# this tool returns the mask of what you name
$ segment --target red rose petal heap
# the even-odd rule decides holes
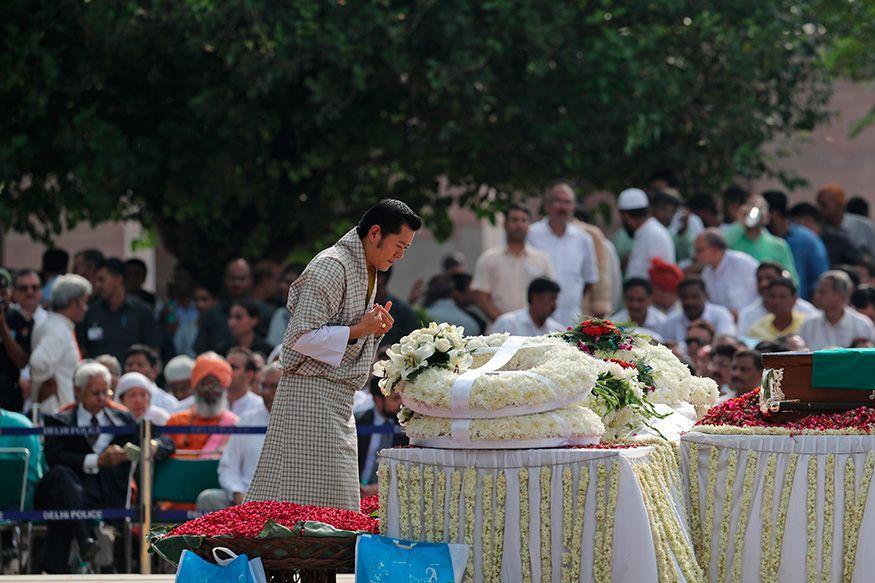
[[[875,428],[875,408],[867,407],[859,407],[848,411],[811,414],[792,421],[784,422],[764,417],[759,408],[759,388],[735,398],[730,399],[710,409],[696,425],[723,425],[739,427],[781,427],[793,430],[852,430],[869,434]]]
[[[285,502],[263,501],[254,501],[220,510],[189,521],[179,525],[169,532],[167,536],[182,535],[195,535],[212,536],[225,535],[248,538],[255,537],[264,527],[267,520],[272,520],[279,524],[291,528],[301,521],[313,521],[325,523],[342,530],[359,531],[378,533],[378,521],[362,513],[341,509],[301,505]]]
[[[361,513],[369,516],[374,512],[379,509],[379,502],[378,495],[373,495],[362,498],[360,503]]]

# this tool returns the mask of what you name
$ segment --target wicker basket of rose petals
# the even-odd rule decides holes
[[[334,572],[353,572],[356,536],[361,533],[379,533],[378,521],[367,514],[340,509],[300,505],[286,502],[258,501],[231,507],[199,517],[179,525],[167,532],[153,537],[152,549],[174,565],[185,548],[212,562],[212,549],[223,546],[238,554],[245,554],[251,558],[260,557],[269,578],[275,581],[330,581]],[[378,504],[373,496],[363,500],[363,510],[372,512]]]

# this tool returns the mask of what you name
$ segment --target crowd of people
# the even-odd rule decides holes
[[[668,345],[699,375],[715,378],[725,399],[759,386],[763,352],[875,346],[875,228],[863,199],[848,200],[838,184],[820,186],[813,201],[790,205],[787,195],[776,190],[757,194],[732,185],[718,197],[701,194],[683,197],[671,172],[655,174],[646,189],[630,188],[620,193],[616,203],[622,227],[609,234],[593,223],[568,182],[550,184],[539,199],[539,219],[533,205],[512,205],[503,213],[504,243],[484,251],[472,265],[458,252],[445,258],[439,274],[415,284],[407,296],[392,292],[391,268],[376,277],[376,302],[391,303],[394,326],[380,341],[382,351],[427,321],[463,325],[467,334],[506,333],[530,336],[563,330],[585,314],[614,319]],[[96,249],[79,250],[72,258],[60,248],[46,250],[41,269],[0,270],[0,427],[126,425],[145,419],[164,426],[266,426],[280,381],[283,336],[291,315],[285,297],[305,266],[262,260],[253,265],[241,257],[227,263],[220,290],[202,281],[195,266],[178,263],[165,295],[143,290],[147,274],[144,262],[106,257]],[[26,506],[46,509],[122,507],[131,500],[133,436],[101,434],[70,437],[0,436],[0,447],[24,447],[30,450]],[[191,508],[213,510],[241,502],[252,479],[265,436],[190,433],[165,436],[156,442],[155,457],[219,458],[218,488],[204,491]],[[50,573],[70,572],[72,559],[93,560],[101,550],[96,531],[85,522],[50,522],[41,566]],[[383,396],[374,381],[356,393],[354,412],[360,425],[397,424],[400,399]],[[376,492],[376,452],[405,442],[402,433],[377,433],[359,436],[359,469],[363,495]]]

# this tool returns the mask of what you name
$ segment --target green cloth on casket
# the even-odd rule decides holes
[[[821,350],[813,353],[812,362],[812,388],[829,388],[852,389],[867,391],[875,390],[875,349],[869,348],[843,348],[839,349]]]

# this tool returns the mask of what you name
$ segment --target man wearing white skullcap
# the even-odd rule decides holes
[[[180,403],[174,411],[180,411],[188,409],[194,404],[193,390],[190,380],[195,361],[187,355],[179,355],[168,361],[164,369],[164,376],[167,383],[167,388]]]
[[[671,234],[658,220],[650,215],[649,202],[647,195],[643,190],[636,188],[629,188],[620,193],[618,200],[618,207],[623,225],[629,236],[633,238],[633,244],[626,267],[625,279],[636,277],[647,279],[651,262],[654,258],[658,257],[668,263],[674,264],[676,258],[674,244]]]
[[[171,414],[165,410],[151,404],[152,395],[155,388],[151,380],[143,374],[135,372],[125,373],[120,377],[115,393],[116,399],[128,409],[137,422],[144,418],[157,425],[164,425]]]

